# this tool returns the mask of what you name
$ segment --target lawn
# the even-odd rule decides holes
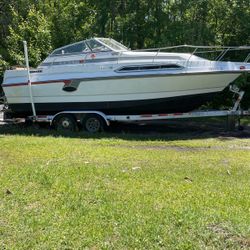
[[[240,139],[228,137],[208,136],[182,136],[174,134],[157,135],[105,134],[94,136],[83,134],[73,134],[69,136],[51,135],[47,132],[37,135],[20,130],[20,134],[7,132],[0,129],[0,249],[250,249],[250,139]]]

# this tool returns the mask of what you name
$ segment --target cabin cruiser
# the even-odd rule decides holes
[[[139,114],[178,112],[186,112],[196,109],[211,99],[217,93],[224,89],[244,72],[250,71],[250,62],[239,63],[207,60],[192,53],[169,53],[158,51],[132,51],[115,40],[108,38],[92,38],[56,49],[34,70],[30,70],[30,79],[26,69],[7,70],[4,75],[3,87],[9,107],[18,118],[33,114],[29,92],[29,79],[31,83],[31,88],[34,104],[37,114],[55,114],[62,111],[71,111],[92,110],[101,111],[107,114]]]

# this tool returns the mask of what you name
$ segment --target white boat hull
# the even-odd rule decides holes
[[[40,80],[37,76],[33,76],[32,83],[32,91],[36,109],[38,114],[51,114],[65,110],[98,110],[107,113],[119,113],[121,114],[163,112],[184,112],[192,110],[198,107],[205,102],[211,99],[214,94],[220,92],[240,75],[240,72],[203,72],[201,73],[159,74],[151,75],[118,75],[90,78],[82,77],[72,79],[48,80]],[[15,113],[24,115],[31,114],[31,110],[28,83],[17,83],[3,85],[10,107]],[[77,88],[69,91],[65,91],[65,86],[72,84]]]

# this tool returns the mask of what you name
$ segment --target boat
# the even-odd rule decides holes
[[[222,91],[243,73],[250,71],[250,63],[247,63],[249,57],[243,62],[227,62],[220,60],[209,60],[196,55],[197,49],[192,53],[163,52],[162,48],[155,51],[142,50],[133,51],[111,38],[93,38],[65,46],[55,50],[35,69],[31,69],[28,73],[26,68],[6,70],[2,86],[10,109],[15,117],[25,117],[32,114],[32,108],[29,87],[30,85],[36,113],[40,115],[52,115],[62,111],[69,111],[94,110],[103,112],[107,114],[140,114],[186,112],[194,110],[213,98],[215,94]],[[229,50],[223,47],[222,51]]]

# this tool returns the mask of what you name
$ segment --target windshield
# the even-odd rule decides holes
[[[52,52],[50,56],[54,56],[67,55],[85,53],[95,52],[95,53],[99,52],[118,51],[126,51],[129,49],[128,48],[116,41],[110,38],[95,38],[87,40],[68,45],[57,49]]]
[[[65,46],[55,50],[51,55],[63,55],[67,54],[82,53],[90,52],[90,49],[86,46],[85,42],[79,42],[77,43]]]
[[[96,38],[100,41],[108,46],[112,49],[118,51],[122,51],[127,50],[129,49],[120,43],[110,38]]]
[[[110,51],[110,48],[107,47],[98,41],[99,40],[93,39],[88,39],[90,40],[86,40],[86,42],[88,46],[91,50],[93,52],[99,52]]]

